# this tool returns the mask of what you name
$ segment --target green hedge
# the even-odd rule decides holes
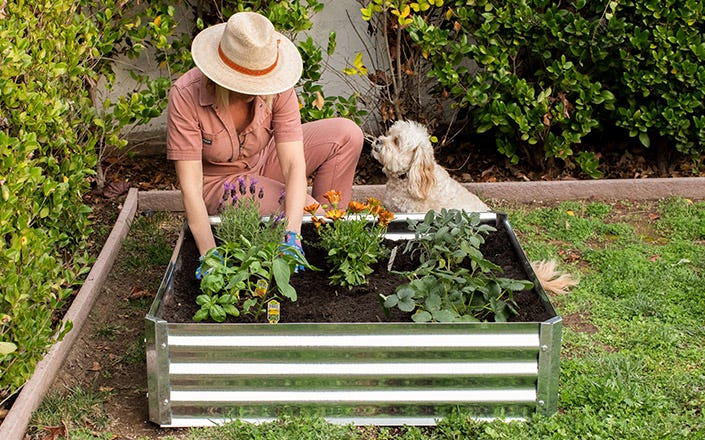
[[[495,139],[497,149],[514,163],[527,160],[538,168],[548,159],[561,158],[566,164],[577,163],[588,176],[600,177],[598,157],[583,145],[588,134],[614,133],[616,129],[648,146],[654,143],[686,154],[699,155],[705,153],[705,4],[695,0],[590,2],[586,0],[559,2],[544,0],[417,0],[373,0],[363,2],[362,16],[381,27],[379,17],[392,24],[390,32],[393,36],[400,29],[421,51],[433,78],[438,82],[434,93],[439,100],[448,99],[465,119],[471,132],[484,133]],[[407,50],[401,54],[400,65],[415,60],[415,50]],[[433,121],[435,109],[428,108],[428,114],[420,116]]]
[[[90,228],[88,217],[90,209],[82,203],[82,196],[89,187],[88,177],[95,166],[95,153],[85,130],[86,119],[91,113],[84,110],[92,105],[85,84],[86,79],[93,77],[91,66],[85,63],[86,53],[101,37],[75,10],[74,2],[58,0],[41,5],[19,1],[6,3],[5,18],[0,20],[0,54],[2,58],[0,76],[0,184],[2,197],[0,217],[0,277],[3,286],[0,298],[0,340],[8,354],[0,354],[0,398],[22,385],[52,342],[59,325],[54,315],[71,295],[86,263],[83,251]]]
[[[0,277],[3,285],[0,296],[0,401],[20,387],[30,376],[47,349],[71,327],[61,328],[61,313],[79,286],[91,262],[85,247],[91,230],[90,209],[82,200],[93,184],[101,186],[103,175],[98,158],[112,148],[126,146],[121,132],[127,125],[144,123],[161,113],[170,81],[162,77],[152,81],[141,77],[137,89],[115,100],[100,103],[96,98],[98,82],[102,80],[109,89],[113,85],[112,58],[121,53],[134,57],[148,44],[159,40],[168,31],[154,25],[159,19],[142,26],[141,16],[150,17],[151,10],[134,11],[122,0],[57,0],[33,3],[20,0],[6,3],[0,13],[0,192],[2,198],[0,214]]]

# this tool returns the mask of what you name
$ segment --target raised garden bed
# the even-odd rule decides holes
[[[244,322],[193,323],[198,284],[193,277],[197,260],[195,245],[185,224],[161,286],[146,318],[147,358],[150,420],[162,426],[205,426],[236,418],[256,422],[271,420],[283,414],[319,415],[334,423],[393,425],[429,425],[456,410],[477,418],[522,419],[537,411],[548,415],[556,411],[562,321],[540,286],[504,214],[482,213],[483,221],[497,227],[497,232],[489,234],[481,250],[487,259],[503,267],[502,277],[533,280],[537,288],[514,295],[521,313],[510,322],[464,323],[416,323],[398,310],[388,315],[380,305],[378,293],[391,293],[402,280],[387,272],[386,264],[380,264],[368,285],[351,289],[329,286],[326,271],[295,274],[291,282],[299,294],[296,303],[282,303],[280,324]],[[389,228],[388,239],[407,240],[414,236],[406,232],[406,216],[399,215]],[[305,247],[307,257],[314,266],[326,267],[313,248]]]

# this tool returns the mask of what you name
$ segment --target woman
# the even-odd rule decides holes
[[[293,88],[302,73],[302,59],[293,43],[275,30],[271,22],[264,16],[250,11],[233,14],[227,22],[207,28],[197,35],[192,44],[192,55],[196,66],[177,80],[170,91],[168,109],[167,158],[174,161],[189,226],[201,256],[216,245],[207,216],[216,214],[223,192],[224,183],[244,178],[262,188],[261,213],[266,215],[279,211],[284,213],[288,222],[287,243],[300,246],[299,236],[304,206],[321,200],[322,194],[331,189],[339,190],[345,207],[350,199],[355,168],[362,148],[363,134],[359,127],[348,119],[336,118],[301,124],[298,100]],[[312,196],[307,195],[307,179],[313,175]]]

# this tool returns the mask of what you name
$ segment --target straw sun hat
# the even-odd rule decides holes
[[[269,95],[282,92],[294,86],[302,74],[302,59],[295,45],[286,37],[276,31],[270,21],[262,15],[252,12],[242,12],[232,15],[228,21],[205,29],[194,38],[191,49],[193,60],[198,68],[215,83],[227,89],[244,94],[253,95]]]

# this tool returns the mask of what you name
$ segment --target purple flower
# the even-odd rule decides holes
[[[246,194],[247,188],[246,190],[246,186],[245,179],[242,177],[238,177],[238,184],[239,190],[242,195]]]
[[[272,228],[275,228],[278,223],[284,219],[284,214],[285,213],[281,212],[273,219],[272,224]]]
[[[230,183],[227,181],[223,183],[224,190],[222,198],[223,201],[227,200],[229,197],[231,189]],[[222,205],[222,200],[221,203]]]
[[[261,187],[258,194],[258,198],[261,199],[263,199],[264,195],[264,189],[262,188]]]
[[[278,203],[280,204],[284,201],[285,197],[285,190],[281,190],[280,195],[278,199]]]
[[[253,178],[251,179],[250,188],[250,194],[254,195],[256,191],[256,188],[257,180]]]

